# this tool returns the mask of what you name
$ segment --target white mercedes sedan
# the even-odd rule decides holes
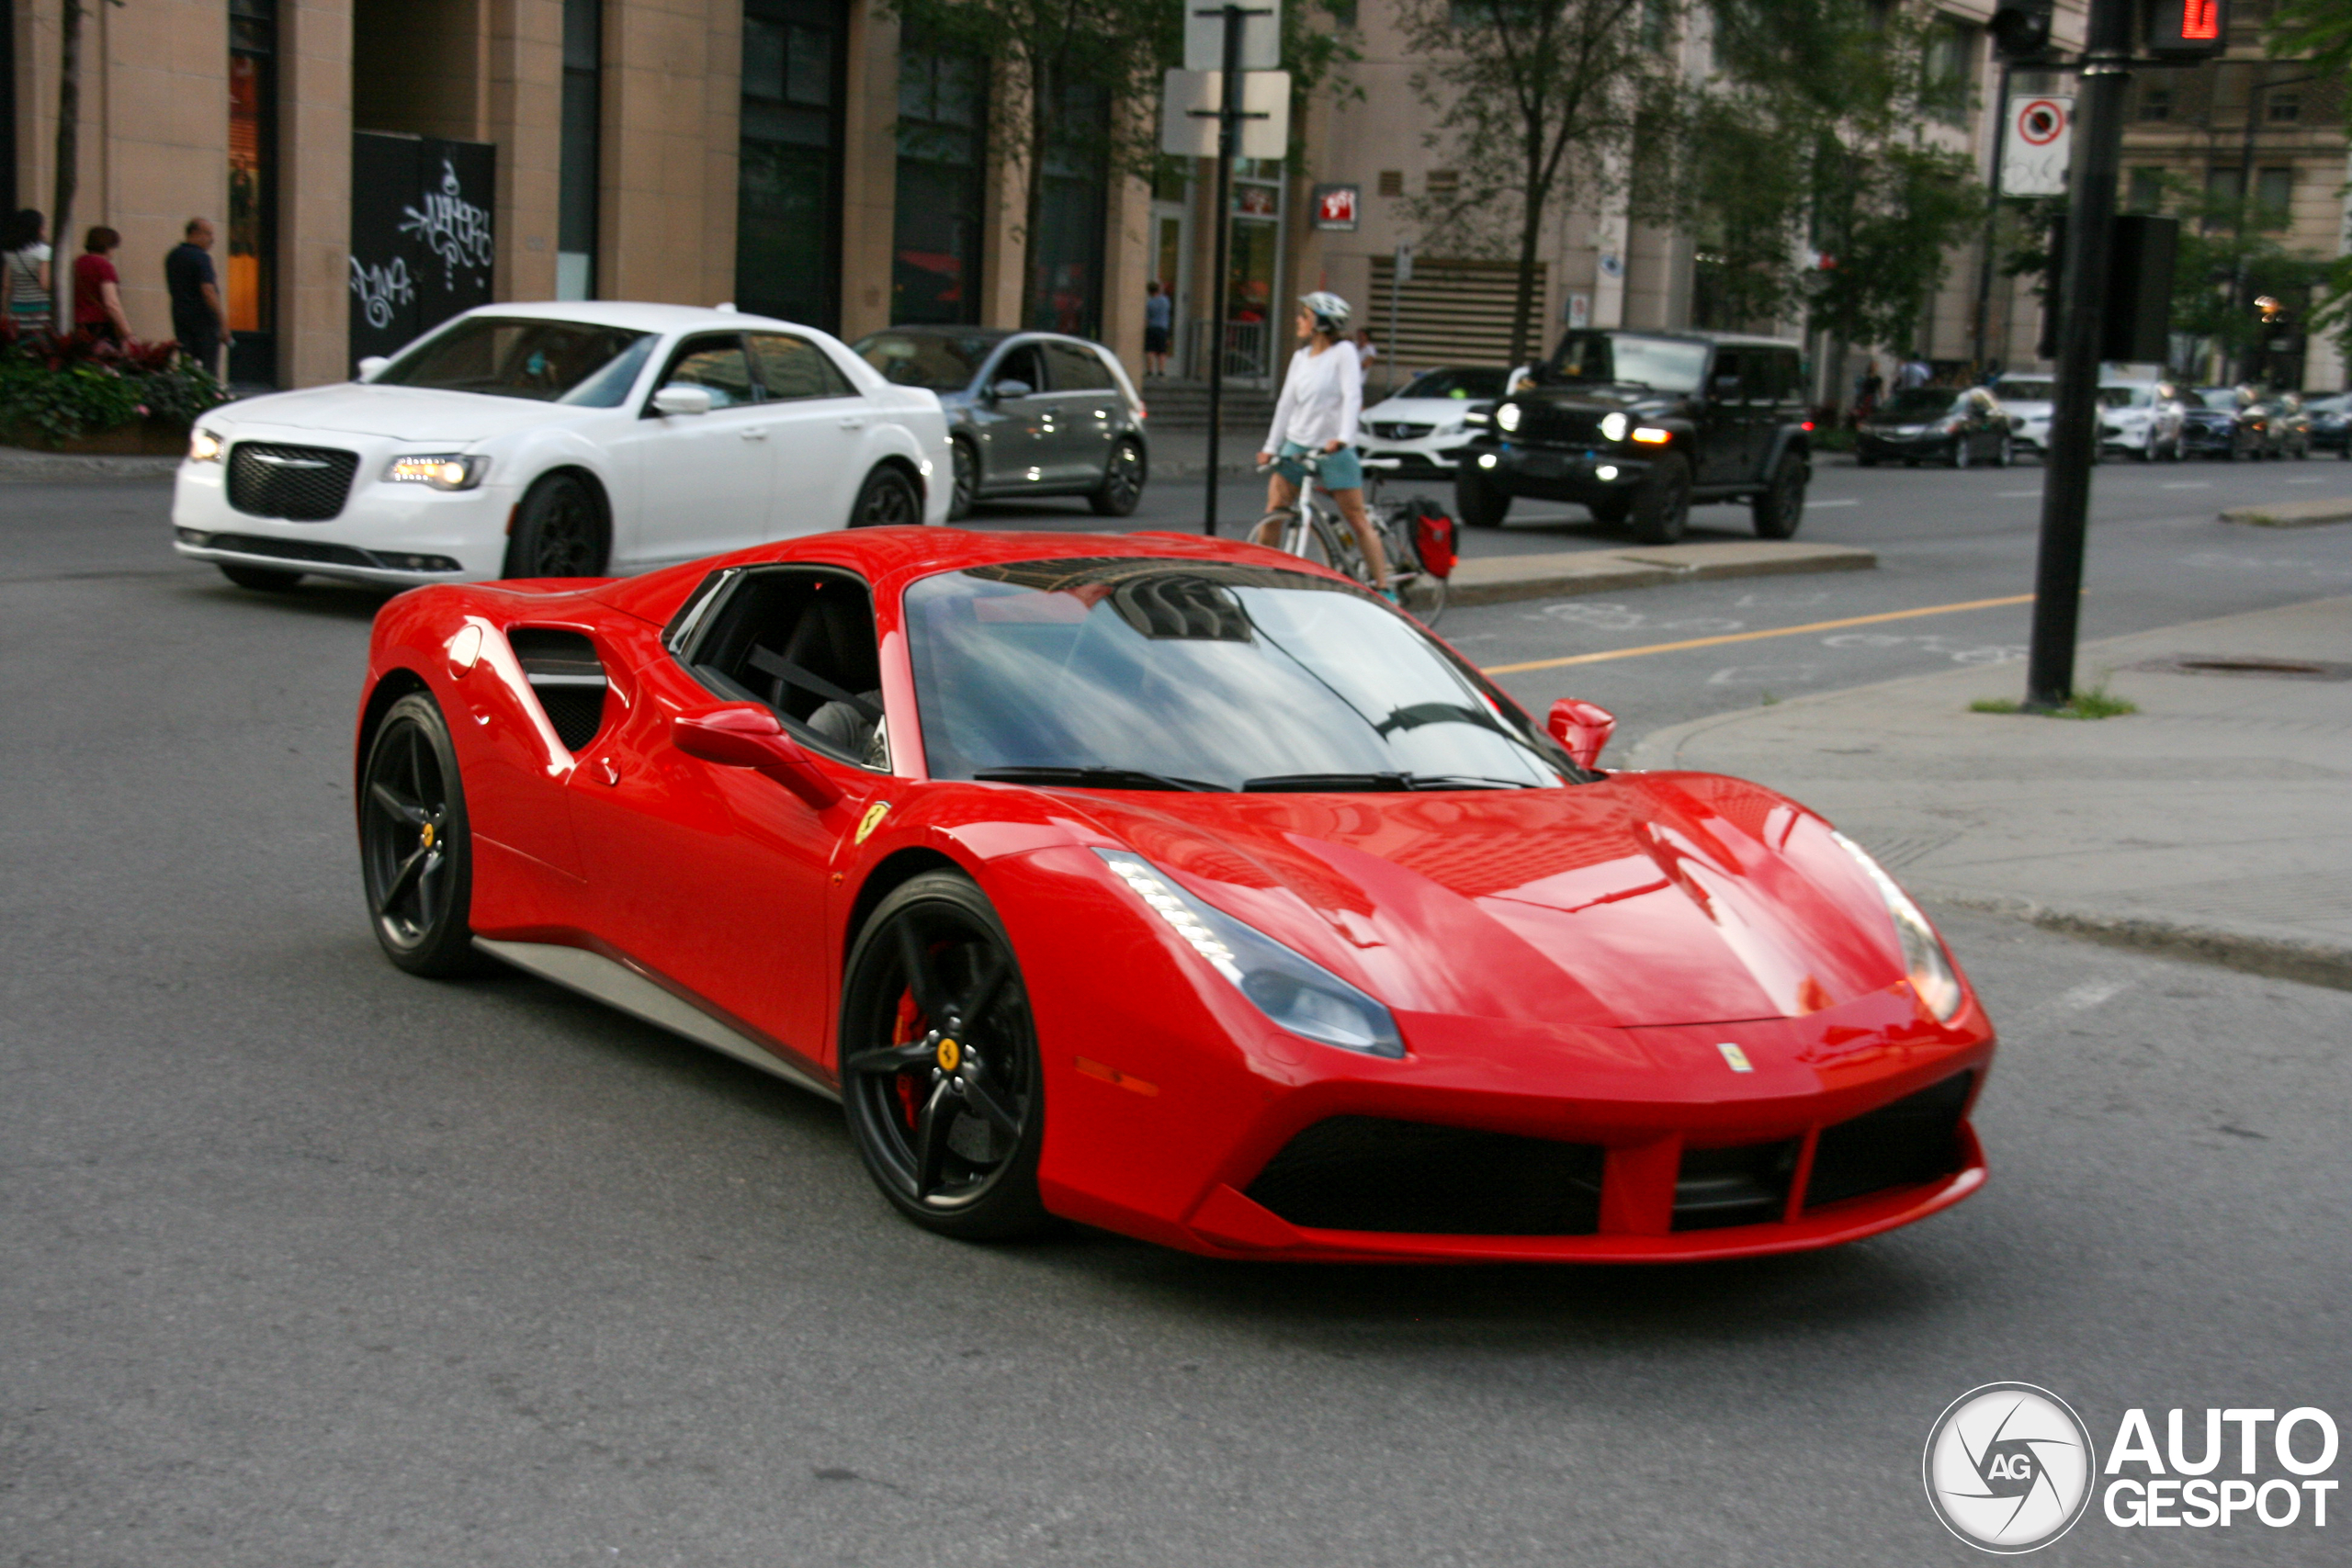
[[[389,360],[363,361],[360,381],[242,400],[201,416],[175,479],[175,547],[250,589],[288,589],[307,573],[390,586],[492,579],[620,575],[766,541],[850,526],[944,523],[951,498],[952,460],[944,418],[933,392],[891,384],[829,333],[729,310],[617,301],[492,305],[454,318]]]

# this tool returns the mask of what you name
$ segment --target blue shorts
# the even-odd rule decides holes
[[[1321,455],[1315,482],[1327,491],[1361,490],[1363,486],[1363,478],[1358,452],[1351,446],[1343,446],[1340,451]],[[1300,443],[1285,442],[1277,456],[1276,471],[1295,484],[1304,484],[1307,471],[1296,459],[1310,450]]]

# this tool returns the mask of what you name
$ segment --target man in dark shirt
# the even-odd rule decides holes
[[[217,276],[209,252],[215,238],[213,228],[205,219],[194,218],[186,224],[184,242],[167,254],[164,264],[175,335],[186,353],[210,373],[219,374],[218,352],[228,336]]]

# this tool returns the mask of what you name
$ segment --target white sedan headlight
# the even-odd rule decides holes
[[[440,454],[399,457],[392,460],[384,476],[388,483],[423,483],[442,491],[459,491],[476,488],[482,482],[490,468],[490,457],[482,455]]]
[[[1871,855],[1843,834],[1833,830],[1830,837],[1858,863],[1880,892],[1898,936],[1909,979],[1918,996],[1939,1021],[1947,1022],[1958,1012],[1963,995],[1959,978],[1927,918]]]
[[[220,437],[214,432],[198,427],[192,432],[187,455],[188,460],[195,462],[221,462],[225,445]]]

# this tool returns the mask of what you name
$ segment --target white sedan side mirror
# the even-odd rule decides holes
[[[707,387],[683,383],[672,383],[660,388],[655,393],[652,400],[655,411],[665,415],[701,415],[710,412],[714,405],[713,394]]]
[[[362,382],[372,381],[390,362],[387,356],[375,355],[364,357],[357,362],[357,378]]]

